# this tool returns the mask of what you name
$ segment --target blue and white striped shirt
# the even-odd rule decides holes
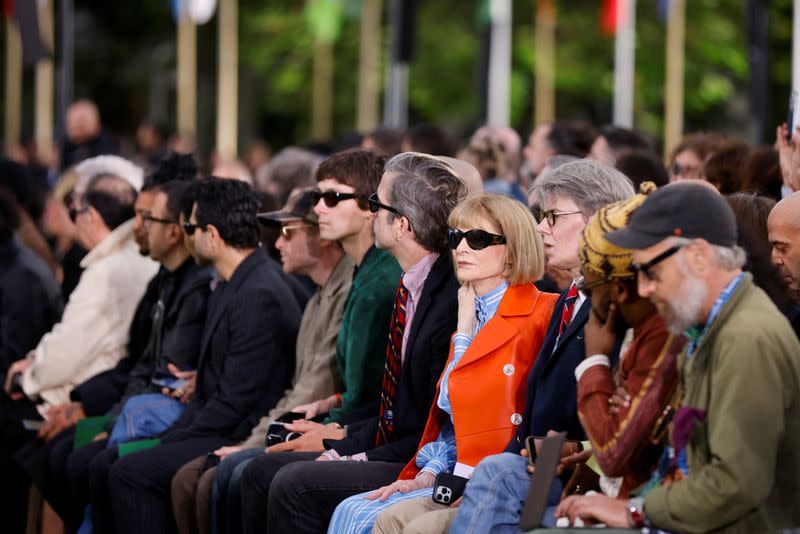
[[[448,384],[450,374],[458,364],[474,338],[485,325],[496,313],[500,303],[509,285],[505,280],[496,288],[485,295],[476,297],[475,301],[476,309],[476,325],[472,336],[460,332],[455,334],[453,338],[453,358],[446,368],[441,381],[440,392],[437,402],[438,407],[450,415],[449,421],[444,424],[436,441],[424,445],[417,454],[416,463],[421,470],[436,475],[442,471],[452,472],[456,463],[456,452],[455,431],[453,423]]]

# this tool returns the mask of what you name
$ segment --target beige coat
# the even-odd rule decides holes
[[[64,310],[61,321],[48,333],[44,335],[37,347],[27,355],[32,362],[23,375],[22,388],[30,399],[42,398],[40,410],[43,414],[51,406],[69,401],[69,393],[77,385],[98,374],[113,368],[126,355],[130,327],[135,310],[150,280],[158,270],[158,264],[147,257],[141,256],[133,239],[131,219],[116,229],[87,254],[81,263],[84,271]]]
[[[326,285],[318,290],[309,301],[304,312],[297,337],[296,354],[296,362],[292,385],[274,407],[253,429],[250,436],[242,445],[246,448],[263,447],[269,427],[275,419],[297,406],[327,397],[341,389],[341,380],[336,365],[336,342],[346,301],[351,287],[354,265],[350,257],[344,256],[332,273]]]

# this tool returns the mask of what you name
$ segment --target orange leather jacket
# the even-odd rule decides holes
[[[558,295],[539,292],[532,284],[509,286],[495,314],[477,334],[457,365],[449,376],[449,392],[455,430],[458,462],[474,467],[486,456],[501,452],[512,437],[521,421],[525,406],[527,377],[539,353]],[[426,444],[436,440],[449,415],[438,407],[434,399],[418,450]],[[412,479],[419,473],[415,456],[401,472],[399,479]],[[447,365],[454,358],[452,341]],[[441,377],[434,398],[438,400]]]

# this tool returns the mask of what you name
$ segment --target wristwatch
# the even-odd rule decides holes
[[[630,526],[637,528],[648,526],[648,522],[645,515],[644,504],[644,498],[640,497],[636,497],[628,500],[627,508],[628,522]]]

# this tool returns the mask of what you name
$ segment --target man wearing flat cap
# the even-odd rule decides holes
[[[639,295],[651,298],[672,332],[684,332],[689,342],[677,361],[684,390],[683,400],[672,421],[672,444],[664,463],[638,496],[625,502],[598,495],[568,499],[559,506],[559,515],[605,522],[609,526],[651,527],[679,532],[771,532],[800,525],[800,455],[800,344],[787,321],[762,290],[755,286],[749,273],[743,273],[744,253],[736,244],[735,216],[722,196],[695,184],[683,183],[668,186],[652,194],[631,217],[626,228],[606,234],[607,241],[632,251],[633,266],[637,270]]]

